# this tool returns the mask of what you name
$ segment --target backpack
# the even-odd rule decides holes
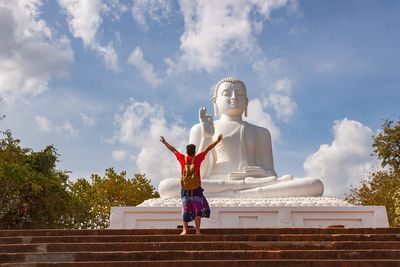
[[[200,177],[196,174],[195,169],[195,155],[192,159],[192,163],[188,163],[188,159],[186,155],[185,157],[185,163],[183,173],[181,179],[181,185],[183,189],[188,190],[194,190],[200,187]]]

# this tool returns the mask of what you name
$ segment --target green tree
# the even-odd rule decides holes
[[[378,134],[375,138],[373,143],[374,151],[382,162],[382,167],[388,167],[390,172],[400,171],[400,121],[398,121],[396,125],[393,125],[393,121],[386,120],[383,125],[383,131]]]
[[[373,144],[374,152],[378,159],[380,160],[382,169],[372,173],[355,188],[351,189],[350,193],[346,196],[346,200],[352,203],[360,205],[384,205],[387,211],[390,225],[393,226],[400,226],[400,122],[399,120],[395,126],[393,121],[386,120],[383,125],[382,131],[375,136]]]
[[[124,171],[118,174],[111,168],[107,169],[103,178],[96,174],[91,176],[91,180],[79,179],[75,182],[69,182],[68,172],[57,170],[56,165],[59,156],[53,146],[46,146],[42,151],[34,151],[30,148],[21,148],[19,139],[14,139],[10,131],[6,131],[0,142],[0,229],[45,228],[106,228],[109,224],[110,207],[115,206],[135,206],[147,199],[159,196],[144,174],[135,174],[133,179],[127,179]]]
[[[67,172],[56,170],[55,166],[58,158],[58,154],[53,146],[47,146],[41,151],[35,152],[28,148],[24,148],[20,147],[20,140],[13,138],[10,131],[5,131],[3,139],[0,140],[0,228],[4,229],[21,228],[58,228],[64,226],[65,215],[69,210],[69,195],[67,191],[68,182],[67,184],[68,177]]]
[[[96,174],[92,175],[90,182],[82,178],[71,184],[71,192],[73,207],[73,212],[70,218],[70,227],[86,229],[105,228],[109,226],[109,220],[110,210],[112,206],[135,206],[150,198],[160,197],[144,174],[135,174],[133,178],[127,180],[125,170],[118,174],[112,168],[108,168],[105,172],[104,178]]]

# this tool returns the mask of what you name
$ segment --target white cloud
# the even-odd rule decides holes
[[[101,46],[96,43],[94,44],[92,44],[92,48],[103,58],[106,64],[106,67],[116,72],[119,71],[118,58],[117,54],[112,44],[113,43],[110,43],[106,46]]]
[[[139,102],[132,99],[128,102],[130,103],[123,107],[122,114],[117,114],[115,117],[115,123],[118,127],[115,137],[119,143],[128,145],[139,146],[145,141],[146,135],[142,134],[150,122],[151,118],[159,116],[158,113],[163,112],[162,109],[156,106],[153,106],[147,102]]]
[[[68,18],[68,23],[71,33],[76,37],[82,38],[85,44],[91,44],[95,42],[95,38],[97,30],[100,25],[102,21],[100,14],[102,7],[101,0],[88,0],[84,1],[74,0],[59,0],[60,6],[67,10]]]
[[[150,86],[154,87],[160,84],[162,82],[161,81],[157,76],[152,65],[144,59],[143,54],[140,48],[141,47],[136,47],[131,53],[129,57],[127,62],[132,65],[135,66],[140,73],[144,79]]]
[[[75,38],[81,38],[86,46],[97,52],[104,60],[106,64],[106,67],[114,71],[118,71],[119,70],[117,54],[111,42],[106,46],[100,45],[96,37],[99,28],[102,23],[101,13],[108,12],[114,7],[121,7],[118,5],[111,5],[109,6],[101,0],[87,0],[83,1],[75,0],[58,0],[60,6],[66,10],[68,23],[70,32],[74,35]]]
[[[140,173],[145,173],[156,188],[162,179],[174,177],[178,179],[180,170],[179,165],[174,155],[163,146],[159,141],[161,134],[173,145],[178,149],[182,148],[187,144],[188,136],[188,130],[180,125],[178,122],[168,123],[165,118],[163,108],[156,105],[152,105],[147,102],[140,102],[132,100],[124,106],[120,114],[116,115],[115,119],[115,123],[118,128],[114,138],[120,144],[130,146],[132,150],[137,151],[137,157],[129,156],[136,159],[137,168]]]
[[[87,126],[91,127],[96,125],[97,121],[97,118],[93,116],[88,116],[84,114],[81,114],[82,123],[86,126]]]
[[[72,137],[76,137],[78,133],[78,131],[74,125],[68,121],[65,121],[62,125],[58,125],[52,122],[45,116],[35,116],[34,120],[36,124],[41,132],[55,132],[62,136],[67,138]]]
[[[293,82],[287,77],[276,81],[274,85],[268,95],[264,99],[264,103],[267,107],[271,107],[276,113],[278,119],[285,121],[288,121],[294,114],[297,109],[297,104],[292,100],[291,95],[293,86]]]
[[[52,123],[46,118],[48,117],[42,116],[35,116],[34,120],[36,124],[39,128],[40,131],[45,132],[51,132],[52,130]]]
[[[112,158],[116,161],[122,161],[126,159],[127,157],[127,152],[124,150],[115,150],[113,151],[112,152]]]
[[[274,73],[278,73],[282,72],[282,70],[285,64],[285,60],[281,58],[277,58],[275,59],[269,60],[265,57],[255,60],[252,64],[252,68],[255,73],[261,78],[270,76],[272,72]]]
[[[106,5],[103,5],[104,13],[108,15],[111,15],[112,18],[116,20],[119,20],[122,14],[128,11],[129,11],[129,4],[127,4],[120,0],[105,0]]]
[[[43,1],[35,0],[23,0],[19,1],[9,0],[0,1],[0,95],[7,101],[23,96],[30,95],[36,95],[48,89],[48,83],[52,76],[57,75],[66,75],[66,69],[69,63],[73,62],[73,53],[68,42],[65,37],[57,39],[53,35],[52,31],[40,17],[40,8]]]
[[[267,97],[266,102],[274,109],[277,115],[278,119],[282,119],[282,120],[286,121],[294,114],[297,107],[296,103],[292,100],[290,96],[280,94],[272,93]]]
[[[149,28],[146,21],[146,15],[150,17],[153,20],[159,22],[168,18],[172,15],[173,6],[172,8],[172,2],[168,0],[134,0],[131,10],[132,17],[142,30],[147,31]]]
[[[274,142],[280,139],[280,129],[274,124],[270,115],[264,111],[262,103],[259,99],[254,99],[249,101],[248,108],[248,116],[246,120],[251,123],[255,124],[255,125],[267,128],[270,131],[273,143]]]
[[[325,195],[343,196],[344,193],[349,192],[351,185],[357,186],[363,177],[371,170],[372,166],[376,163],[370,155],[373,153],[372,144],[372,137],[373,133],[371,129],[357,121],[345,119],[336,122],[333,128],[334,138],[331,144],[324,144],[314,153],[307,158],[303,165],[305,171],[307,176],[318,177],[323,181],[325,189]]]
[[[62,135],[67,138],[72,137],[76,137],[78,133],[78,131],[73,124],[68,121],[65,121],[62,126],[58,127],[57,128],[57,132],[61,135]]]
[[[239,52],[253,59],[258,58],[261,50],[256,41],[255,35],[261,32],[263,27],[263,22],[268,19],[271,11],[279,8],[287,4],[287,0],[275,0],[269,1],[257,0],[249,1],[245,0],[231,1],[227,0],[211,1],[204,1],[182,0],[180,3],[180,9],[184,18],[185,30],[181,38],[181,57],[175,62],[170,59],[166,60],[170,69],[185,70],[203,70],[210,72],[227,66],[227,61],[223,58],[229,58],[229,54],[233,52]]]
[[[275,92],[289,95],[291,94],[293,86],[293,82],[288,78],[283,78],[283,79],[276,81],[276,82],[273,89],[274,89]]]

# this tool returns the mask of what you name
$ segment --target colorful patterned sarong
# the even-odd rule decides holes
[[[181,189],[182,212],[183,221],[188,222],[194,220],[196,216],[199,216],[209,218],[210,216],[210,210],[209,205],[203,193],[204,189],[200,187],[194,190],[190,190]]]

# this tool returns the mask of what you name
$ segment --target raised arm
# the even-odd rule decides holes
[[[208,146],[204,151],[206,154],[216,146],[223,138],[222,134],[220,134],[215,142],[214,142],[209,145]]]
[[[163,136],[160,136],[160,142],[164,144],[172,153],[176,154],[178,151],[165,140]]]

